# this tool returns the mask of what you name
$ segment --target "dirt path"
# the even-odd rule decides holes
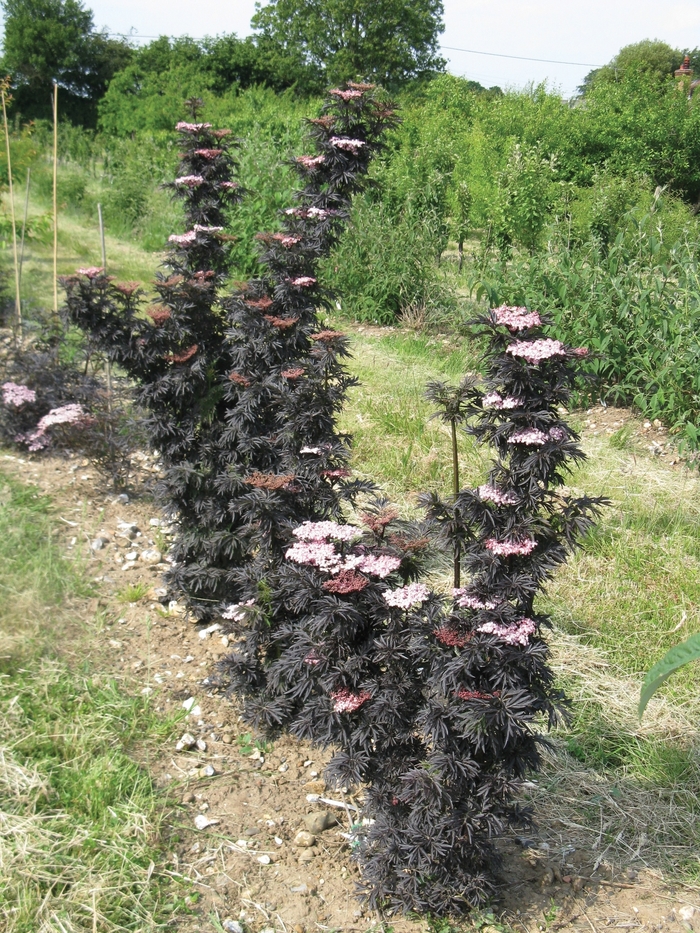
[[[285,737],[269,747],[256,743],[240,720],[235,705],[215,692],[207,681],[216,661],[227,651],[226,637],[189,622],[178,605],[165,605],[160,587],[168,536],[157,510],[145,495],[124,501],[107,492],[93,469],[80,459],[33,459],[0,454],[0,468],[52,495],[68,553],[83,558],[100,594],[90,608],[104,611],[103,643],[106,668],[131,691],[149,695],[159,712],[181,712],[185,747],[164,747],[156,758],[145,762],[159,786],[167,787],[176,804],[170,817],[180,839],[166,869],[193,881],[201,895],[194,918],[178,925],[184,931],[217,929],[212,920],[245,922],[250,929],[302,933],[314,930],[365,931],[384,923],[378,915],[363,913],[352,893],[357,874],[346,837],[353,800],[347,798],[348,809],[322,803],[324,756],[303,743]],[[556,749],[531,791],[538,828],[523,836],[508,836],[500,842],[505,867],[500,901],[490,919],[482,917],[481,930],[512,929],[532,933],[536,930],[700,930],[700,891],[666,882],[658,871],[645,867],[622,846],[605,841],[603,822],[577,823],[549,803],[546,788],[555,786],[570,764]],[[618,431],[625,413],[596,410],[588,414],[589,430]],[[388,923],[397,933],[427,929],[425,921],[393,917]],[[146,457],[140,463],[141,482],[156,469]],[[663,442],[663,433],[648,427],[649,445]],[[298,832],[313,830],[314,845],[302,845]],[[611,804],[624,810],[624,800]],[[235,932],[236,922],[223,925]]]

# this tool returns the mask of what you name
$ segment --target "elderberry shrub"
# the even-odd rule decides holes
[[[460,556],[466,584],[454,590],[452,608],[434,625],[414,634],[415,664],[423,669],[423,705],[414,722],[428,752],[417,770],[409,761],[393,798],[370,792],[375,822],[365,836],[359,855],[369,904],[446,914],[462,912],[487,900],[492,890],[497,861],[491,840],[510,822],[521,818],[516,796],[523,777],[540,765],[538,722],[555,723],[562,710],[565,698],[555,686],[542,629],[551,625],[548,617],[534,608],[534,599],[594,521],[607,499],[571,496],[560,489],[570,468],[584,458],[577,435],[561,416],[577,375],[577,365],[586,352],[542,335],[541,327],[549,322],[528,309],[501,307],[478,320],[489,340],[483,388],[463,383],[454,392],[470,423],[466,432],[492,447],[496,456],[487,481],[476,490],[463,489],[450,502],[433,495],[425,497],[429,517],[447,545]],[[440,400],[449,416],[450,392],[443,384],[429,386],[429,397]]]
[[[262,276],[244,285],[229,302],[229,349],[232,364],[225,392],[227,427],[223,440],[231,454],[226,478],[229,516],[240,529],[248,559],[232,569],[229,597],[242,602],[253,597],[280,559],[293,527],[304,521],[339,518],[344,504],[371,490],[371,484],[350,478],[347,468],[350,438],[335,429],[349,387],[356,383],[342,364],[348,353],[347,337],[324,326],[318,315],[330,307],[331,299],[317,279],[317,262],[327,255],[347,220],[353,195],[368,183],[367,170],[374,155],[382,148],[382,133],[396,122],[393,107],[373,85],[350,83],[330,91],[321,116],[308,122],[315,153],[298,157],[293,163],[302,180],[296,205],[283,211],[280,232],[260,235]]]
[[[132,413],[132,394],[124,379],[106,379],[104,359],[91,342],[80,338],[62,320],[39,320],[39,333],[6,350],[0,366],[0,437],[30,453],[80,451],[117,489],[127,485],[131,469],[131,457],[141,438]]]
[[[216,615],[224,600],[243,597],[246,585],[261,575],[247,570],[250,563],[266,567],[282,554],[281,528],[315,515],[337,512],[346,442],[332,433],[336,413],[351,381],[336,359],[346,352],[340,334],[329,352],[318,343],[332,338],[316,325],[316,304],[307,295],[322,295],[313,273],[317,259],[326,254],[346,218],[352,193],[360,186],[382,129],[393,121],[393,111],[370,94],[370,86],[351,85],[332,91],[320,119],[311,123],[320,152],[311,166],[303,156],[296,164],[307,182],[280,235],[295,238],[284,274],[271,249],[263,256],[271,275],[245,287],[237,299],[221,300],[221,286],[229,270],[225,211],[242,196],[232,174],[236,167],[226,130],[214,131],[208,123],[178,123],[183,152],[178,177],[170,187],[184,202],[188,231],[170,237],[169,272],[154,283],[161,301],[149,309],[150,322],[138,315],[143,297],[136,283],[116,284],[98,268],[64,280],[71,319],[94,335],[138,386],[137,399],[148,413],[146,426],[152,446],[160,453],[165,475],[157,490],[162,506],[178,528],[172,551],[174,563],[166,579],[172,589],[200,619]],[[303,464],[307,433],[312,441],[324,437],[311,485],[305,478]],[[291,258],[303,240],[306,259],[301,273]],[[352,496],[368,485],[356,482],[346,495]],[[297,328],[296,311],[305,318]]]
[[[197,550],[197,560],[180,577],[173,571],[170,582],[177,596],[203,594],[205,607],[212,604],[230,561],[240,556],[221,528],[221,515],[227,512],[218,490],[219,477],[225,470],[220,438],[226,415],[221,384],[229,368],[225,336],[225,316],[220,305],[220,291],[229,272],[229,243],[224,230],[226,211],[240,200],[243,191],[233,177],[236,167],[234,152],[237,142],[228,140],[229,130],[215,130],[206,122],[182,122],[176,125],[182,152],[177,179],[167,187],[184,203],[187,232],[171,236],[165,272],[158,274],[154,284],[159,300],[142,313],[144,295],[137,282],[117,283],[97,267],[64,278],[67,311],[73,321],[95,338],[111,359],[135,381],[137,401],[146,413],[145,427],[151,447],[159,453],[165,474],[155,490],[162,507],[179,528],[175,552]]]
[[[385,594],[399,582],[427,593],[423,584],[410,584],[424,562],[428,540],[419,529],[398,521],[396,513],[382,504],[363,515],[364,528],[330,521],[306,521],[293,530],[294,540],[286,550],[285,559],[269,579],[272,585],[265,597],[230,606],[223,614],[241,637],[232,654],[221,663],[231,691],[245,698],[244,718],[273,737],[283,726],[297,735],[323,745],[340,742],[341,752],[334,759],[328,775],[341,786],[370,780],[377,762],[369,756],[365,738],[351,735],[352,721],[328,715],[347,711],[356,703],[358,708],[372,696],[376,702],[391,680],[395,696],[387,708],[372,703],[372,741],[379,741],[380,731],[393,743],[420,696],[415,671],[401,662],[408,659],[404,632],[397,626]]]

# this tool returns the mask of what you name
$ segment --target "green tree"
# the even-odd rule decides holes
[[[288,54],[300,51],[306,64],[320,69],[330,82],[361,78],[372,79],[388,87],[396,87],[412,79],[425,77],[443,69],[445,63],[438,53],[438,35],[444,30],[442,0],[271,0],[265,7],[258,3],[251,24],[260,37],[266,39]]]
[[[618,81],[633,72],[651,75],[663,80],[673,75],[674,71],[679,68],[686,53],[676,49],[661,41],[645,39],[639,42],[623,47],[609,63],[590,72],[584,80],[584,84],[581,89],[583,93],[594,83]]]
[[[113,40],[94,30],[93,15],[79,0],[2,0],[1,5],[5,19],[5,31],[3,43],[3,67],[12,77],[15,107],[25,118],[49,118],[51,114],[51,90],[54,79],[61,89],[61,113],[75,122],[93,126],[96,121],[96,105],[112,77],[128,63],[133,50],[124,42]]]

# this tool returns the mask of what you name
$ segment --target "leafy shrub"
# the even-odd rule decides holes
[[[133,413],[132,391],[124,380],[106,376],[104,361],[89,342],[79,340],[58,321],[44,322],[37,337],[16,347],[8,347],[0,372],[0,435],[4,442],[32,452],[78,450],[117,488],[127,485],[131,470],[131,455],[144,439]]]
[[[697,446],[700,405],[698,325],[698,262],[695,221],[686,220],[685,235],[675,243],[665,241],[663,205],[653,201],[648,213],[628,212],[614,241],[607,248],[594,238],[571,244],[565,220],[550,230],[548,250],[528,256],[517,255],[506,261],[493,255],[488,261],[477,290],[493,303],[500,301],[533,303],[548,311],[564,339],[589,345],[596,355],[591,364],[602,396],[613,402],[633,403],[648,417],[661,419],[672,426],[691,446]],[[678,229],[678,216],[671,204],[671,228]]]
[[[359,187],[392,110],[370,93],[370,86],[357,85],[334,91],[320,118],[311,122],[317,154],[299,157],[294,165],[307,183],[284,216],[282,233],[262,236],[266,273],[230,299],[222,299],[221,289],[231,269],[230,236],[224,233],[228,212],[240,199],[240,189],[231,176],[236,166],[226,130],[214,131],[208,123],[179,123],[181,158],[177,179],[169,187],[184,206],[188,232],[170,237],[169,275],[159,275],[155,285],[161,302],[149,310],[150,321],[138,316],[141,297],[137,283],[115,284],[98,268],[64,279],[69,313],[139,385],[138,400],[150,412],[146,422],[151,444],[160,453],[166,472],[158,492],[166,511],[179,525],[169,582],[199,616],[208,617],[247,580],[247,567],[265,566],[277,549],[281,529],[296,515],[336,509],[346,443],[333,435],[334,416],[349,380],[337,358],[345,352],[341,336],[321,331],[315,310],[324,300],[314,274],[317,259],[331,247],[346,216],[350,197]],[[331,446],[304,470],[300,449],[321,439]]]
[[[492,208],[492,226],[494,235],[499,242],[514,243],[532,252],[536,247],[546,223],[553,198],[553,184],[555,168],[554,159],[544,157],[540,146],[528,147],[516,143],[500,179],[499,194]]]
[[[454,303],[435,266],[436,255],[434,229],[408,207],[398,218],[380,201],[367,198],[359,201],[352,215],[352,222],[345,236],[324,264],[324,277],[334,292],[341,296],[343,312],[358,320],[389,324],[399,319],[405,310],[419,308],[451,307]]]
[[[267,587],[223,613],[242,637],[235,654],[224,663],[236,687],[247,697],[243,716],[272,735],[282,727],[319,745],[338,747],[325,773],[328,782],[337,786],[368,785],[354,833],[364,895],[372,908],[458,914],[484,903],[494,890],[493,874],[498,862],[492,841],[506,823],[520,818],[515,796],[523,778],[540,763],[534,720],[557,721],[564,699],[554,685],[542,632],[551,622],[534,608],[534,600],[592,523],[606,500],[559,493],[570,465],[584,459],[576,433],[561,419],[583,352],[542,335],[540,314],[502,306],[479,320],[489,339],[484,387],[466,379],[456,390],[433,384],[430,397],[441,400],[445,421],[474,420],[467,430],[496,454],[488,481],[476,490],[461,490],[449,502],[427,496],[428,517],[443,542],[455,552],[468,578],[448,602],[420,582],[427,540],[421,529],[402,526],[387,506],[363,516],[364,526],[306,521],[294,529],[283,564],[266,578]]]

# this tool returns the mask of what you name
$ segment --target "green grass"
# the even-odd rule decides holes
[[[378,338],[359,332],[353,333],[351,370],[360,380],[360,386],[351,390],[348,405],[341,419],[341,428],[353,434],[353,465],[359,472],[372,478],[407,511],[415,510],[415,494],[427,490],[438,490],[445,494],[451,487],[450,433],[438,420],[430,420],[433,410],[424,397],[426,383],[436,378],[457,383],[462,373],[477,366],[473,345],[463,338],[438,339],[397,330],[385,332]],[[464,479],[478,475],[483,457],[465,436],[462,442]]]
[[[154,713],[146,697],[132,697],[113,679],[96,674],[93,662],[69,666],[61,654],[78,648],[88,620],[74,620],[78,598],[89,594],[79,566],[63,558],[53,534],[50,500],[0,474],[0,806],[0,927],[8,933],[71,930],[155,930],[182,906],[182,894],[163,872],[165,801],[134,754],[171,734],[173,724]]]
[[[130,584],[117,593],[117,599],[123,603],[137,603],[147,595],[151,588],[146,582],[140,582],[135,584]]]

